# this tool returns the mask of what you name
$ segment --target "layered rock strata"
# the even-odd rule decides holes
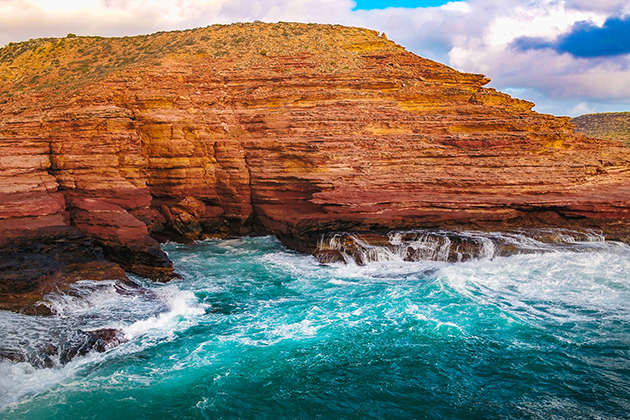
[[[15,251],[15,243],[32,244],[56,229],[81,237],[87,248],[72,251],[95,264],[118,264],[126,270],[161,281],[174,276],[172,265],[157,240],[190,240],[248,234],[275,234],[294,249],[312,252],[321,233],[332,231],[386,231],[392,229],[428,227],[499,230],[523,226],[599,229],[611,237],[629,242],[630,196],[630,150],[622,144],[575,134],[568,119],[534,113],[533,104],[484,87],[490,80],[482,75],[462,73],[411,53],[373,30],[326,25],[251,23],[119,39],[75,38],[34,40],[0,49],[0,246],[8,256]],[[74,263],[60,261],[55,246],[42,253],[59,262],[53,272],[79,270]],[[98,268],[102,273],[76,271],[81,278],[110,278],[113,272]],[[19,281],[40,285],[46,275],[24,274]],[[3,273],[21,270],[3,267]]]

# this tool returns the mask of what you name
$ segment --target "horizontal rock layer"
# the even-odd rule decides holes
[[[73,252],[106,265],[101,255],[132,272],[158,280],[173,278],[172,266],[157,240],[190,240],[248,234],[275,234],[293,248],[312,252],[321,233],[332,231],[374,231],[405,228],[440,227],[491,230],[538,226],[599,229],[611,237],[628,241],[630,210],[630,150],[621,143],[593,139],[574,133],[567,119],[532,112],[532,104],[484,87],[490,80],[481,75],[463,73],[415,55],[371,30],[327,25],[253,23],[210,27],[189,31],[120,39],[76,38],[38,40],[6,47],[0,51],[0,198],[0,247],[12,256],[17,243],[36,243],[42,231],[71,229],[88,247]],[[24,293],[37,289],[47,274],[24,274]],[[112,277],[111,270],[78,274],[81,278]],[[59,247],[41,251],[56,261]],[[75,266],[62,262],[52,271],[59,272]]]

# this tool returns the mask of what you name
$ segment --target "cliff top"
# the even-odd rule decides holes
[[[263,66],[269,59],[281,57],[309,56],[310,62],[316,65],[317,69],[309,68],[308,72],[333,73],[353,72],[360,64],[359,58],[367,53],[377,54],[381,52],[404,51],[403,47],[387,39],[385,35],[373,30],[337,25],[290,23],[269,23],[255,22],[226,25],[215,25],[195,29],[116,38],[106,38],[94,36],[77,36],[70,34],[64,38],[44,38],[9,44],[0,49],[0,103],[6,103],[12,96],[25,94],[40,96],[44,98],[64,94],[87,83],[99,81],[131,69],[158,67],[170,59],[178,61],[207,62],[233,60],[234,70],[253,69]],[[484,76],[461,73],[443,65],[427,60],[436,72],[449,74],[461,79],[471,79],[482,84],[489,82]],[[288,71],[299,71],[299,67]]]
[[[614,113],[605,113],[587,114],[574,118],[570,121],[576,125],[575,131],[586,134],[591,137],[604,138],[621,141],[630,146],[630,112],[616,112]]]

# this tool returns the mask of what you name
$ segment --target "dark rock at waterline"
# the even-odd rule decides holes
[[[364,265],[371,262],[392,260],[412,262],[425,261],[460,262],[481,258],[490,258],[520,254],[536,253],[559,249],[581,251],[580,243],[595,243],[604,241],[604,236],[599,232],[591,230],[578,231],[567,229],[532,229],[501,233],[487,233],[476,231],[448,231],[436,229],[417,229],[415,230],[383,233],[367,232],[356,232],[352,233],[338,232],[322,236],[313,255],[322,264],[338,262],[348,263],[352,261],[358,265]]]
[[[0,348],[0,361],[4,360],[16,363],[27,362],[36,368],[53,368],[56,364],[65,365],[78,356],[83,356],[93,351],[101,353],[118,346],[126,341],[121,330],[106,328],[92,331],[77,330],[69,334],[60,344],[56,345],[51,343],[43,344],[36,349],[28,348],[18,350],[14,349]]]
[[[102,329],[88,332],[77,330],[73,338],[62,343],[59,354],[59,360],[61,364],[65,364],[69,362],[74,358],[78,356],[83,356],[92,351],[102,352],[115,347],[126,341],[121,330],[113,329]]]
[[[19,351],[8,349],[6,349],[0,348],[0,360],[8,360],[17,363],[26,361],[27,359],[25,354]]]
[[[313,255],[320,264],[324,264],[340,262],[345,263],[346,261],[343,254],[340,250],[334,249],[319,249],[319,248],[314,251]]]
[[[21,236],[12,238],[6,236],[0,239],[3,245],[0,249],[0,310],[8,310],[33,315],[51,315],[50,309],[38,302],[48,293],[68,290],[69,285],[81,279],[100,280],[117,280],[132,284],[121,267],[104,259],[102,251],[92,243],[91,238],[69,226],[52,227],[33,230]]]
[[[27,362],[36,368],[52,368],[55,364],[53,358],[54,354],[47,354],[47,348],[41,349],[37,351],[19,351],[17,350],[0,348],[0,360],[6,360],[15,363]],[[57,348],[51,345],[52,348]]]
[[[394,259],[405,261],[439,261],[458,262],[481,257],[495,250],[490,239],[452,232],[424,230],[415,230],[406,232],[391,232],[387,234],[369,233],[335,233],[322,237],[313,255],[321,264],[353,261],[359,265],[364,265],[370,262]]]

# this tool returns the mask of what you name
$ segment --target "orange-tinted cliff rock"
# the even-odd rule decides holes
[[[85,237],[85,249],[74,250],[104,265],[79,277],[112,275],[100,253],[125,269],[158,280],[172,277],[172,266],[155,239],[191,239],[253,233],[274,233],[295,249],[312,250],[320,233],[332,230],[371,230],[419,227],[445,227],[501,230],[521,226],[594,227],[613,237],[628,241],[630,212],[630,149],[617,142],[597,141],[575,133],[567,119],[532,112],[532,104],[482,86],[490,81],[482,75],[462,73],[411,53],[374,31],[330,25],[249,23],[117,39],[86,37],[33,40],[0,49],[0,248],[14,252],[22,245],[36,242],[40,234],[58,230],[72,237]],[[35,285],[38,272],[27,276]]]

